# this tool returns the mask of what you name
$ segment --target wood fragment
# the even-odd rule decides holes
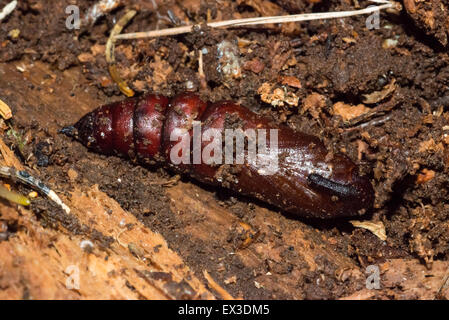
[[[358,106],[350,105],[342,102],[338,102],[333,105],[333,113],[339,116],[346,122],[359,117],[371,111],[371,109],[362,104],[356,105]]]
[[[70,213],[70,208],[61,200],[57,194],[38,179],[32,176],[26,171],[23,170],[23,167],[20,162],[15,156],[13,152],[8,148],[4,142],[0,138],[0,151],[3,157],[3,162],[6,166],[0,164],[0,176],[13,179],[22,183],[28,185],[42,193],[59,206],[67,213]]]
[[[302,87],[301,83],[299,79],[293,76],[280,76],[279,78],[278,76],[278,81],[283,84],[288,85],[292,87],[300,89]]]
[[[0,139],[0,151],[3,158],[2,165],[5,165],[9,167],[14,167],[20,170],[24,168],[23,167],[21,163],[16,157],[13,151],[6,145],[2,139]]]
[[[355,129],[360,129],[365,128],[369,126],[374,126],[379,125],[387,121],[391,120],[391,113],[388,114],[388,112],[398,105],[399,99],[396,99],[395,95],[398,93],[394,92],[393,96],[384,103],[372,108],[368,111],[352,119],[342,123],[342,126],[347,127],[357,126],[357,128],[350,128],[350,130]]]
[[[7,120],[11,118],[12,118],[12,112],[9,106],[4,102],[0,99],[0,114],[3,118],[3,119]]]
[[[416,181],[417,184],[423,184],[431,180],[435,177],[435,171],[424,168],[418,175]]]
[[[109,65],[109,72],[112,78],[117,84],[120,90],[124,94],[129,97],[134,96],[134,92],[120,76],[117,70],[115,62],[115,36],[119,34],[128,23],[136,14],[137,12],[133,10],[130,10],[116,23],[110,33],[110,35],[106,44],[106,51],[105,49],[106,60]]]
[[[383,241],[387,240],[386,232],[384,224],[380,221],[372,222],[374,221],[361,221],[351,220],[350,223],[355,227],[357,227],[365,229],[370,231],[380,239]]]
[[[243,229],[245,233],[245,238],[243,242],[240,246],[240,249],[246,248],[256,240],[259,235],[259,230],[255,230],[253,227],[246,223],[242,221],[239,221],[239,224]]]
[[[203,270],[203,274],[205,278],[208,282],[209,287],[210,287],[214,290],[225,300],[237,300],[223,288],[210,276],[207,270]]]

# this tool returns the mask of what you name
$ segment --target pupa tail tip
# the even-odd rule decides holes
[[[64,127],[59,131],[59,132],[69,137],[76,138],[78,134],[78,130],[72,125]]]

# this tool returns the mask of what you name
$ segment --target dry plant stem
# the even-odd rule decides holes
[[[159,182],[150,182],[150,185],[160,185],[166,187],[171,187],[177,184],[181,178],[181,176],[177,174],[171,179],[167,181]]]
[[[0,21],[7,17],[10,13],[11,14],[16,7],[17,5],[17,1],[15,0],[7,4],[0,12]]]
[[[203,63],[203,54],[201,50],[198,51],[199,56],[198,61],[198,71],[200,82],[201,88],[204,89],[207,87],[206,77],[204,72]]]
[[[348,127],[344,129],[346,132],[350,132],[355,130],[359,130],[363,129],[367,127],[376,126],[380,125],[386,122],[391,120],[392,116],[391,114],[388,114],[375,118],[367,122],[364,122],[357,125],[353,127]]]
[[[106,61],[108,62],[110,75],[114,82],[116,82],[120,90],[124,94],[129,97],[134,96],[134,92],[120,76],[117,70],[115,62],[115,56],[114,52],[115,48],[115,36],[119,34],[128,23],[135,15],[137,11],[130,10],[120,19],[110,32],[110,36],[106,44],[106,51],[105,49]]]
[[[59,206],[68,214],[70,213],[70,208],[57,196],[55,192],[48,187],[38,179],[30,175],[27,171],[21,170],[17,170],[12,167],[0,166],[0,176],[6,177],[20,182],[28,185],[36,189],[45,195]]]
[[[369,14],[378,11],[391,8],[400,9],[400,4],[387,1],[377,0],[372,0],[370,1],[381,5],[375,6],[371,6],[364,9],[349,11],[318,13],[303,14],[280,16],[262,17],[239,19],[215,22],[207,23],[206,26],[211,28],[228,27],[232,27],[273,23],[279,23],[296,22],[316,20],[341,18],[359,15]],[[124,34],[114,36],[114,40],[123,39],[135,39],[157,37],[182,34],[191,32],[195,29],[200,29],[202,25],[198,24],[196,25],[192,25],[166,29]]]

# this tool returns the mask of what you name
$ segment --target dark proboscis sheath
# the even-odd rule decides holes
[[[171,99],[157,94],[147,94],[102,106],[85,115],[75,125],[61,129],[63,133],[75,138],[92,150],[107,155],[115,155],[136,159],[141,162],[165,166],[207,184],[231,189],[237,194],[253,197],[277,207],[282,210],[301,217],[316,218],[331,218],[362,215],[373,206],[374,190],[368,178],[360,175],[357,165],[344,155],[329,155],[327,150],[318,137],[293,130],[286,126],[277,125],[242,106],[232,102],[206,103],[193,93],[183,93]],[[184,164],[174,165],[170,159],[170,151],[179,142],[170,140],[171,132],[176,129],[184,129],[192,135],[192,121],[200,121],[202,132],[214,128],[222,132],[230,126],[234,129],[239,128],[243,130],[261,128],[268,130],[278,129],[278,156],[279,169],[272,175],[262,175],[257,164],[247,162],[243,164]],[[203,149],[210,141],[202,141]]]

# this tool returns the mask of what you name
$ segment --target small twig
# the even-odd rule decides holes
[[[203,270],[203,274],[205,278],[208,282],[209,286],[219,294],[223,299],[224,300],[235,300],[235,298],[217,283],[209,274],[207,270]]]
[[[400,10],[401,6],[400,4],[388,1],[380,0],[370,0],[370,1],[381,5],[373,6],[359,10],[335,12],[315,13],[291,15],[279,16],[262,17],[238,19],[215,22],[207,23],[206,26],[211,28],[230,27],[265,24],[272,23],[279,23],[296,22],[326,19],[342,18],[347,17],[367,14],[386,9],[394,8]],[[182,34],[191,32],[196,29],[200,29],[202,25],[200,24],[186,26],[142,32],[131,33],[116,35],[113,39],[135,39],[157,37]]]
[[[13,1],[12,1],[5,6],[0,13],[0,21],[2,20],[10,14],[11,14],[16,7],[17,5],[17,1],[15,0]]]
[[[109,70],[111,77],[117,84],[122,93],[129,97],[134,95],[134,92],[120,76],[117,70],[115,62],[115,52],[114,54],[115,46],[115,36],[119,34],[132,18],[136,15],[136,11],[130,10],[116,23],[110,33],[110,35],[106,44],[106,51],[105,49],[106,60],[109,65]]]
[[[207,83],[206,78],[204,71],[203,64],[203,54],[202,50],[199,50],[198,53],[199,53],[198,64],[198,71],[200,82],[201,88],[204,89],[207,87]]]
[[[181,176],[179,175],[175,175],[173,178],[167,181],[159,182],[154,182],[156,181],[150,182],[150,185],[160,185],[166,187],[171,187],[177,184],[181,178]]]
[[[360,130],[370,126],[372,126],[372,127],[380,125],[386,122],[391,120],[392,116],[392,114],[391,113],[373,119],[367,122],[363,122],[358,124],[357,125],[352,127],[348,127],[344,129],[347,133],[348,132],[356,130]]]
[[[68,214],[70,213],[70,209],[59,197],[55,192],[48,187],[40,180],[30,175],[27,171],[21,170],[17,170],[12,167],[0,166],[0,176],[2,176],[16,180],[28,185],[36,189],[40,192],[47,196],[47,197],[58,205]]]

